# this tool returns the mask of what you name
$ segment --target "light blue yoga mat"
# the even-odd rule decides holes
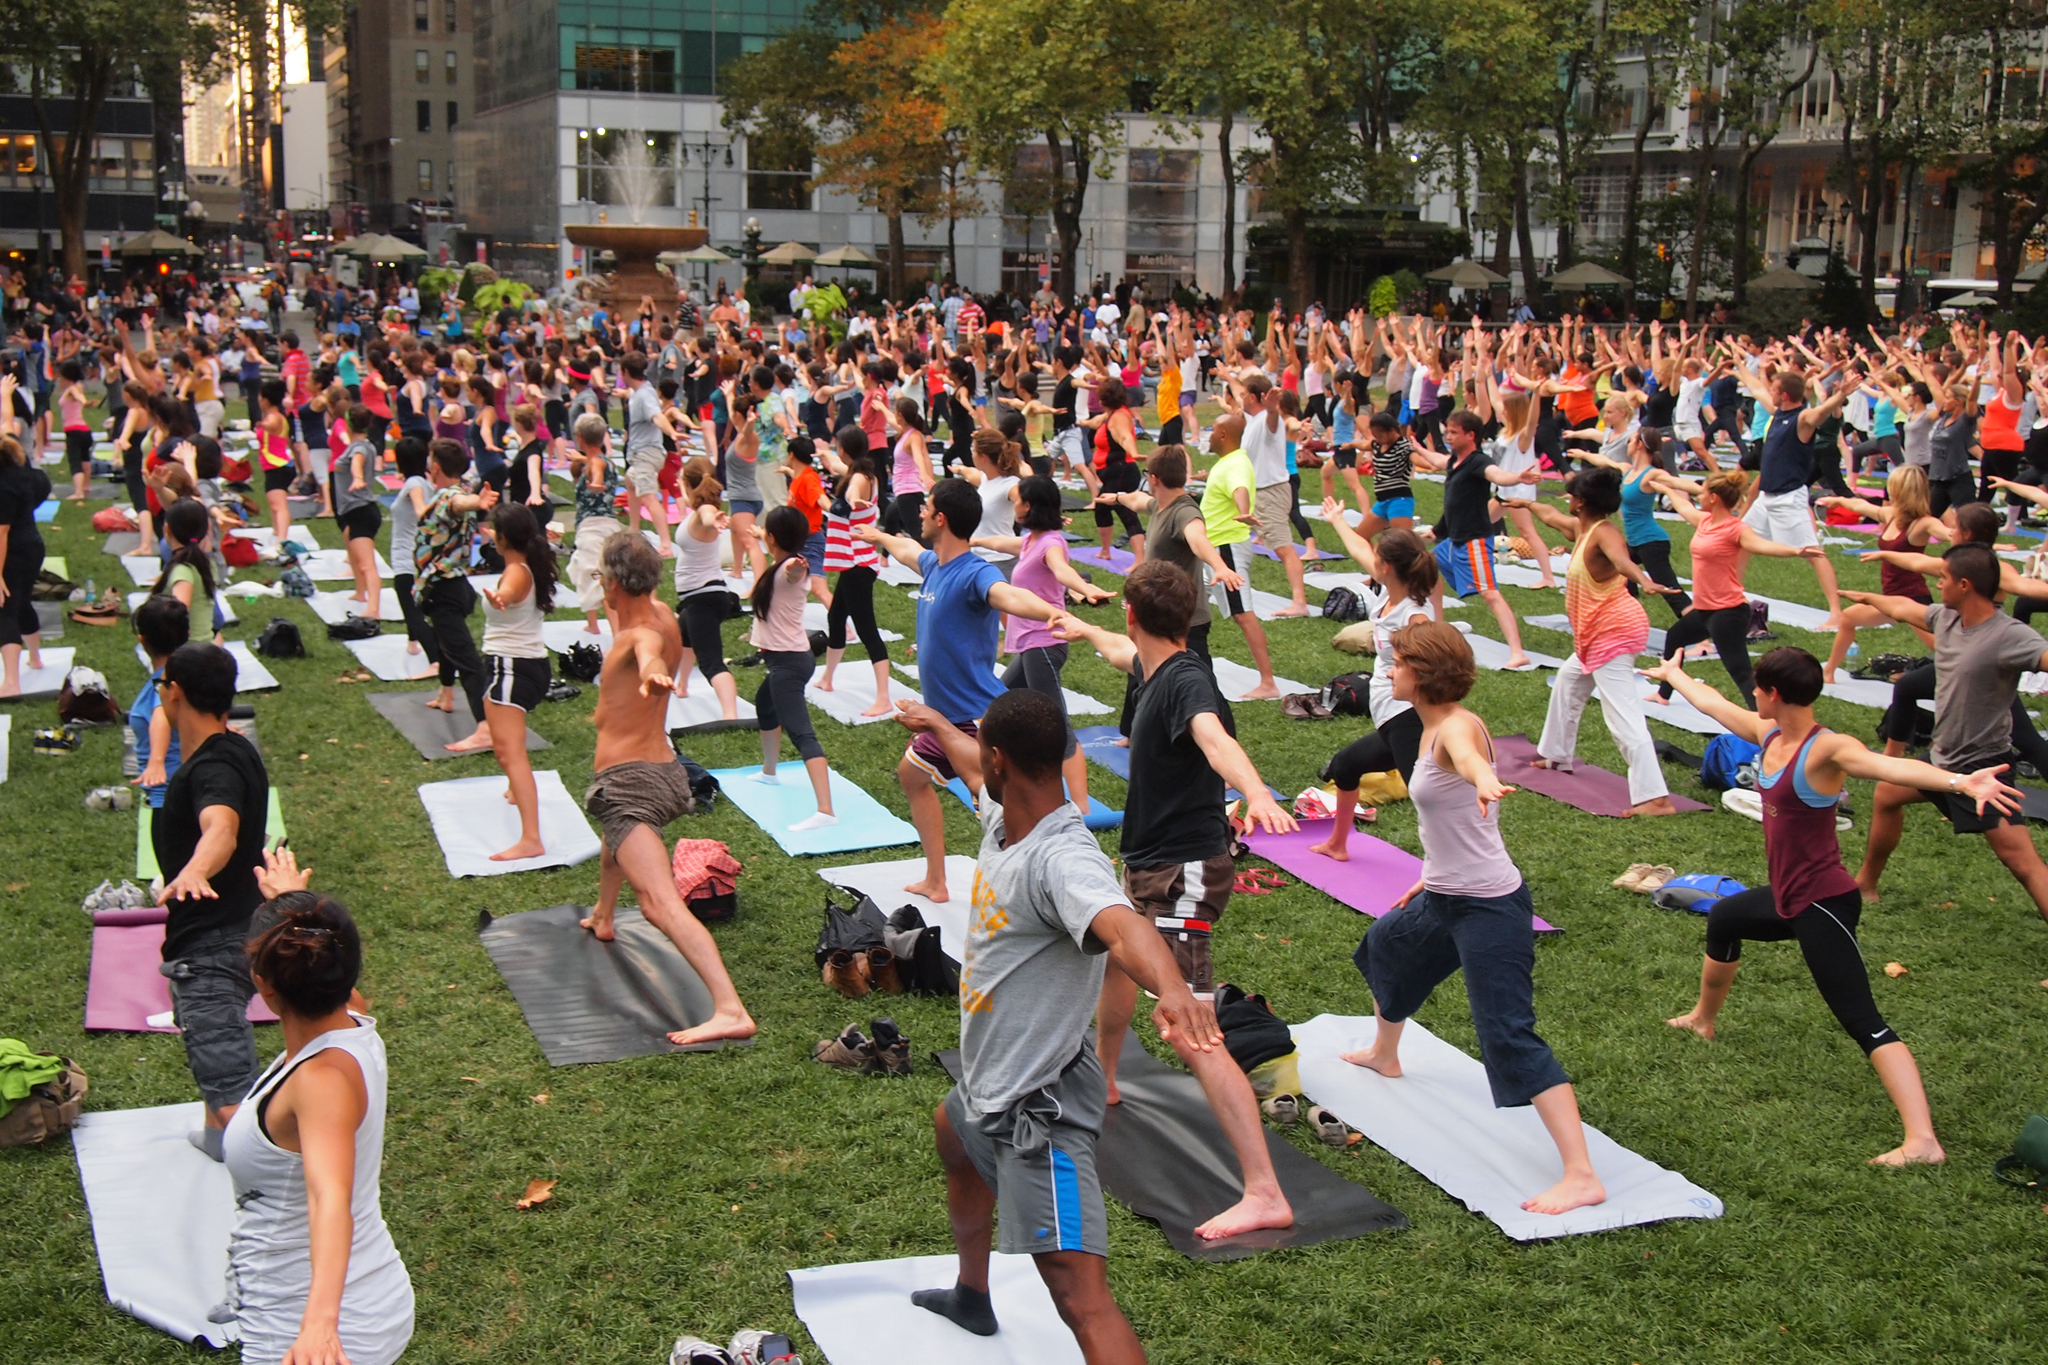
[[[38,523],[49,523],[53,522],[61,504],[56,500],[48,500],[36,506],[33,513],[34,521]]]
[[[806,768],[798,761],[778,766],[779,784],[771,786],[752,780],[760,765],[711,771],[726,798],[764,829],[786,853],[796,856],[848,852],[919,842],[915,828],[880,805],[873,797],[835,769],[830,772],[830,789],[838,825],[814,830],[792,831],[789,826],[816,813],[816,803]]]
[[[1079,744],[1088,759],[1128,782],[1130,774],[1130,751],[1128,746],[1117,743],[1121,736],[1116,727],[1108,726],[1078,727],[1075,732]],[[1281,792],[1268,783],[1267,790],[1276,801],[1284,800]],[[1240,799],[1240,794],[1233,788],[1226,788],[1226,801]]]
[[[1123,821],[1123,812],[1107,808],[1091,793],[1088,799],[1089,807],[1084,817],[1084,825],[1091,830],[1100,830],[1120,827]],[[962,779],[956,777],[947,783],[946,788],[973,812],[977,809],[973,797]]]

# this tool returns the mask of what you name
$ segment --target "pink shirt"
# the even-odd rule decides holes
[[[803,624],[803,610],[806,597],[805,584],[808,577],[807,561],[799,555],[784,561],[775,579],[775,588],[766,613],[756,618],[749,635],[750,644],[761,650],[788,652],[801,651],[809,653],[810,645]]]
[[[1057,579],[1047,561],[1048,549],[1055,539],[1064,543],[1064,533],[1055,531],[1024,532],[1022,546],[1010,577],[1012,584],[1055,606],[1064,607],[1066,589]],[[1011,654],[1027,649],[1066,643],[1052,629],[1048,623],[1014,615],[1008,615],[1006,648]]]

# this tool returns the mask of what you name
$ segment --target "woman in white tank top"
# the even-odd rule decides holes
[[[482,593],[486,625],[482,645],[486,677],[483,719],[473,735],[445,746],[453,753],[492,750],[506,774],[509,795],[519,814],[520,837],[512,846],[491,855],[493,861],[512,861],[539,856],[546,851],[540,833],[537,787],[527,750],[526,715],[546,698],[552,679],[542,624],[553,606],[559,571],[552,547],[530,506],[501,502],[492,515],[492,526],[505,567],[497,586]]]
[[[226,1304],[239,1325],[244,1363],[272,1365],[293,1352],[310,1361],[346,1358],[353,1365],[388,1365],[403,1355],[414,1328],[414,1296],[409,1276],[381,1214],[380,1181],[387,1088],[386,1053],[374,1019],[349,1010],[361,962],[360,936],[345,907],[309,890],[290,853],[269,854],[261,885],[272,898],[252,920],[252,966],[258,991],[280,1018],[287,1049],[265,1070],[227,1127],[223,1150],[238,1206],[230,1246]]]

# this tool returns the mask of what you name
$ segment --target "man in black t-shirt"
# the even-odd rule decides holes
[[[1511,669],[1527,668],[1531,662],[1523,651],[1516,615],[1499,590],[1495,577],[1492,541],[1494,487],[1537,484],[1542,476],[1535,466],[1517,473],[1499,467],[1479,445],[1486,424],[1471,408],[1459,408],[1446,419],[1442,431],[1449,455],[1438,460],[1421,450],[1411,451],[1412,462],[1446,472],[1442,515],[1433,532],[1438,538],[1434,556],[1447,588],[1460,598],[1478,594],[1495,616],[1511,653],[1504,667]]]
[[[157,901],[169,909],[162,960],[190,1069],[206,1103],[206,1127],[190,1135],[193,1145],[219,1162],[223,1129],[259,1073],[247,1008],[254,992],[245,945],[251,915],[263,900],[259,886],[270,788],[262,759],[250,741],[226,727],[238,670],[233,656],[211,643],[181,645],[166,661],[160,686],[160,705],[178,733],[183,760],[151,822],[153,849],[165,883]]]
[[[1237,740],[1209,668],[1185,646],[1187,625],[1197,597],[1188,572],[1166,560],[1146,560],[1125,579],[1128,636],[1114,634],[1064,614],[1053,625],[1066,640],[1091,644],[1108,663],[1136,678],[1130,729],[1130,779],[1121,834],[1124,889],[1137,913],[1150,916],[1167,940],[1191,990],[1200,999],[1214,998],[1210,935],[1230,896],[1235,873],[1229,850],[1232,829],[1224,806],[1226,781],[1245,794],[1247,820],[1275,834],[1295,830],[1294,819],[1279,808]],[[1227,1052],[1203,1053],[1175,1038],[1169,1040],[1198,1079],[1240,1162],[1245,1197],[1196,1229],[1204,1239],[1226,1238],[1256,1229],[1292,1226],[1294,1214],[1277,1181],[1249,1080]],[[1107,972],[1097,1012],[1098,1050],[1115,1104],[1117,1058],[1136,1005],[1136,985],[1113,966]]]
[[[1080,363],[1079,350],[1067,344],[1053,349],[1051,367],[1055,383],[1051,405],[1053,434],[1048,445],[1048,454],[1065,466],[1067,473],[1077,472],[1086,463],[1085,430],[1076,424],[1079,407],[1073,371]]]

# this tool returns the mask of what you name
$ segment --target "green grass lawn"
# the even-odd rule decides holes
[[[1505,802],[1502,824],[1542,915],[1566,931],[1538,947],[1537,1013],[1593,1125],[1722,1197],[1726,1216],[1520,1245],[1369,1144],[1346,1154],[1304,1147],[1405,1212],[1408,1231],[1209,1266],[1182,1259],[1153,1228],[1110,1203],[1112,1285],[1156,1361],[1638,1362],[2040,1360],[2048,1205],[1995,1183],[1989,1171],[2030,1111],[2048,1110],[2048,926],[1988,851],[1919,808],[1862,935],[1880,1008],[1920,1059],[1949,1165],[1898,1172],[1863,1164],[1898,1141],[1897,1119],[1872,1073],[1823,1007],[1792,945],[1753,946],[1716,1044],[1663,1026],[1694,1000],[1704,923],[1607,885],[1636,860],[1762,880],[1761,827],[1721,811],[1641,824],[1601,820],[1528,793]],[[236,634],[249,640],[274,611],[300,622],[311,656],[269,663],[283,687],[256,697],[259,736],[303,862],[364,924],[367,994],[388,1040],[392,1074],[383,1205],[419,1295],[414,1362],[659,1361],[680,1331],[718,1339],[749,1325],[797,1332],[785,1273],[793,1267],[951,1251],[929,1120],[947,1085],[935,1066],[904,1082],[851,1079],[807,1061],[813,1042],[886,1009],[902,1023],[921,1058],[958,1040],[952,1004],[909,998],[847,1003],[821,985],[810,957],[825,885],[726,803],[669,831],[725,840],[746,865],[739,919],[716,936],[762,1034],[752,1049],[550,1070],[474,933],[478,910],[506,913],[595,897],[598,867],[451,882],[413,788],[423,781],[497,772],[488,756],[426,766],[338,675],[355,662],[301,603],[255,602]],[[120,737],[105,729],[65,759],[33,756],[29,731],[55,720],[51,702],[15,706],[12,776],[0,793],[0,1034],[74,1056],[90,1075],[97,1110],[194,1099],[177,1039],[81,1032],[90,933],[78,900],[102,879],[132,873],[135,816],[85,810],[86,789],[119,780]],[[0,1152],[0,1360],[179,1361],[189,1350],[107,1305],[69,1143]],[[1349,956],[1367,921],[1315,891],[1299,887],[1234,904],[1216,945],[1220,976],[1264,993],[1284,1019],[1371,1010]],[[1290,723],[1269,703],[1238,707],[1240,733],[1266,778],[1294,793],[1364,722]],[[908,809],[891,775],[904,735],[888,725],[849,729],[818,719],[831,761],[899,815]],[[534,718],[554,747],[537,758],[579,793],[591,768],[593,689]],[[1539,732],[1548,690],[1540,674],[1482,674],[1473,702],[1497,733]],[[1354,667],[1317,619],[1269,624],[1278,672],[1314,684]],[[63,642],[108,675],[124,705],[142,679],[127,630],[71,625]],[[80,509],[66,506],[47,535],[77,581],[122,579]],[[1467,1005],[1453,982],[1419,1016],[1434,1032],[1475,1051]],[[1752,588],[1818,603],[1812,572],[1799,563],[1760,561]],[[759,761],[755,735],[696,737],[687,750],[709,768]],[[1069,664],[1068,685],[1114,703],[1122,680],[1091,654]],[[1867,738],[1878,713],[1823,699],[1823,719]],[[1416,851],[1413,809],[1382,811],[1377,833]],[[1605,727],[1588,717],[1582,757],[1621,770]],[[945,801],[950,849],[971,853],[977,836],[966,810]],[[559,1180],[551,1204],[521,1214],[512,1203],[534,1177]],[[1866,633],[1862,652],[1921,652],[1903,629]],[[910,601],[893,589],[878,600],[883,624],[911,632]],[[1876,569],[1838,558],[1845,586],[1875,586]],[[1518,609],[1559,611],[1558,597],[1508,589]],[[1217,652],[1248,661],[1239,633],[1218,624]],[[1497,627],[1476,601],[1458,616],[1488,635]],[[1259,586],[1285,591],[1279,565],[1257,561]],[[1093,789],[1120,805],[1123,784],[1096,770]],[[1824,639],[1781,627],[1785,640],[1825,652]],[[1562,654],[1564,638],[1531,631],[1531,645]],[[1674,767],[1673,790],[1703,795]],[[1420,486],[1427,517],[1440,486]]]

